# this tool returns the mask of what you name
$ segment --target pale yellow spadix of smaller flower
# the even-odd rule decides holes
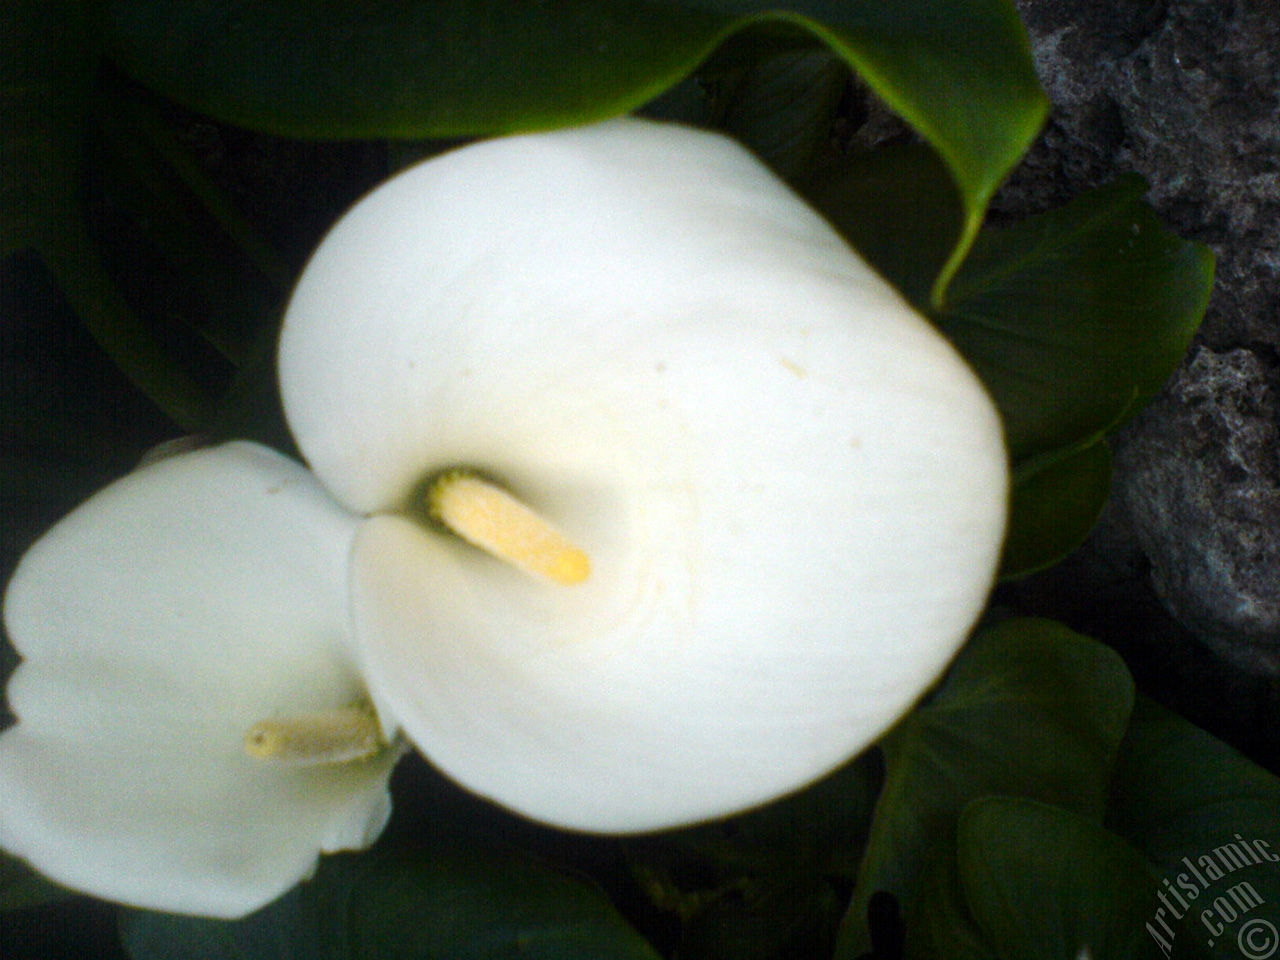
[[[980,613],[993,580],[1003,538],[1008,482],[999,416],[980,384],[951,346],[770,171],[730,139],[677,126],[625,118],[589,127],[486,141],[449,152],[399,174],[356,205],[317,249],[288,306],[279,352],[284,410],[302,452],[320,479],[348,509],[368,515],[351,556],[355,638],[372,699],[440,769],[476,792],[539,821],[591,831],[644,831],[724,816],[795,790],[829,771],[877,739],[938,678]],[[434,517],[422,500],[432,478],[455,472],[489,479],[501,495],[463,489],[453,519]]]
[[[365,703],[328,710],[261,720],[251,727],[245,737],[245,752],[249,757],[280,763],[313,766],[368,760],[389,747],[376,713]]]
[[[265,905],[311,874],[321,852],[364,848],[376,839],[391,812],[387,781],[400,752],[374,715],[349,644],[348,557],[360,521],[337,506],[302,466],[256,444],[235,443],[150,462],[105,488],[58,523],[25,554],[5,594],[4,615],[8,635],[23,659],[7,685],[8,704],[19,722],[0,735],[0,846],[67,887],[127,904],[172,912],[236,918]]]

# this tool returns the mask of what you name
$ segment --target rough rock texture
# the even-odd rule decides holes
[[[1144,174],[1153,186],[1148,198],[1178,232],[1211,245],[1219,256],[1219,286],[1204,335],[1212,345],[1261,343],[1280,350],[1280,5],[1224,0],[1134,0],[1073,2],[1024,0],[1018,4],[1032,36],[1038,71],[1055,107],[1043,137],[1002,195],[997,208],[1022,213],[1057,205],[1130,169]]]
[[[1139,546],[1151,562],[1151,580],[1158,595],[1174,616],[1225,658],[1255,673],[1280,673],[1280,503],[1280,431],[1277,427],[1278,404],[1256,353],[1240,348],[1220,353],[1202,346],[1117,446],[1116,497],[1126,510]]]
[[[1189,632],[1237,667],[1259,676],[1280,677],[1280,282],[1280,5],[1235,0],[1019,0],[1043,82],[1055,106],[1044,136],[997,200],[995,216],[1018,216],[1052,207],[1132,169],[1151,182],[1150,202],[1179,234],[1208,244],[1218,256],[1218,284],[1197,347],[1165,393],[1119,437],[1113,502],[1083,555],[1056,576],[1084,578],[1078,591],[1127,583],[1131,593],[1146,574],[1165,607]]]

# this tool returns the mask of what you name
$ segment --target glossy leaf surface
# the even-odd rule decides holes
[[[1001,576],[1007,579],[1030,575],[1059,561],[1083,542],[1097,521],[1110,491],[1111,457],[1106,441],[1100,441],[1021,480],[1015,475],[1012,494],[1011,521],[1004,549]]]
[[[363,858],[334,858],[323,865],[316,878],[243,921],[231,923],[137,911],[127,914],[122,925],[124,941],[133,960],[290,960],[470,960],[514,956],[540,960],[657,960],[657,954],[620,916],[596,888],[540,864],[517,851],[478,843],[462,845],[442,842],[423,849],[379,852]]]
[[[1154,863],[1164,897],[1164,917],[1176,933],[1174,956],[1191,956],[1193,950],[1205,949],[1215,958],[1239,957],[1244,951],[1237,939],[1247,915],[1277,921],[1272,905],[1280,902],[1280,779],[1213,736],[1144,696],[1136,701],[1132,722],[1120,749],[1107,819],[1108,826],[1133,844]],[[1268,930],[1254,926],[1252,950],[1261,957]],[[1240,897],[1251,901],[1255,895],[1268,904],[1254,913],[1242,912]],[[1230,912],[1242,913],[1235,923],[1226,922]],[[1227,909],[1220,912],[1217,899],[1222,897]]]
[[[915,922],[911,913],[930,859],[953,849],[955,826],[964,807],[973,799],[994,794],[1025,797],[1060,805],[1098,821],[1102,818],[1111,765],[1132,703],[1132,680],[1118,656],[1106,647],[1048,620],[1016,619],[982,631],[964,649],[933,700],[909,715],[884,741],[888,772],[837,956],[851,958],[867,949],[866,909],[871,894],[883,889],[899,899],[908,928]]]
[[[1208,301],[1214,260],[1207,248],[1173,236],[1141,198],[1147,187],[1139,177],[1128,177],[1084,195],[1066,206],[1002,230],[985,231],[955,279],[936,321],[981,374],[1003,411],[1014,463],[1024,472],[1076,450],[1137,411],[1168,378],[1185,353]]]
[[[704,3],[601,0],[553,6],[514,4],[501,0],[433,4],[298,2],[215,3],[166,0],[118,0],[112,6],[111,46],[115,59],[136,78],[195,108],[232,122],[285,135],[328,138],[492,135],[584,123],[632,111],[685,78],[731,37],[783,48],[823,43],[836,53],[945,157],[966,201],[966,236],[973,237],[988,199],[1034,137],[1047,110],[1013,6],[1001,0],[920,0],[906,5],[868,1],[795,3],[781,9],[749,0]]]
[[[1143,927],[1156,903],[1154,881],[1140,853],[1091,819],[1059,808],[1025,799],[991,797],[975,801],[962,814],[957,831],[960,873],[968,905],[999,956],[1075,960],[1087,949],[1088,956],[1110,960],[1160,955]]]

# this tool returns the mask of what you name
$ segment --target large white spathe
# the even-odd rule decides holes
[[[435,764],[466,786],[539,821],[593,831],[641,831],[727,815],[805,785],[868,745],[909,708],[949,662],[984,604],[998,561],[1006,513],[1006,463],[998,415],[977,380],[951,347],[764,166],[727,138],[631,118],[584,128],[486,141],[434,158],[391,179],[347,213],[312,257],[287,311],[279,355],[285,410],[301,450],[324,484],[349,508],[372,516],[358,534],[352,569],[357,642],[373,697]],[[407,516],[429,475],[460,466],[494,478],[588,553],[592,574],[573,587],[538,579]]]
[[[390,812],[387,780],[397,754],[393,748],[356,762],[300,765],[246,755],[246,734],[260,722],[339,710],[367,696],[348,649],[347,562],[358,520],[338,508],[303,467],[260,446],[238,443],[164,459],[118,480],[68,515],[26,552],[6,592],[4,614],[9,636],[23,659],[8,685],[8,701],[19,722],[0,736],[0,845],[68,887],[142,907],[223,917],[238,917],[273,900],[313,871],[320,851],[360,848],[374,842]]]

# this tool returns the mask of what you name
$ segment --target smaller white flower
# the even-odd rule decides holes
[[[58,523],[25,554],[7,590],[3,614],[10,638],[23,659],[8,685],[8,703],[20,722],[0,735],[0,845],[67,887],[141,907],[222,917],[237,917],[266,904],[312,873],[320,851],[362,848],[377,838],[390,812],[387,780],[398,753],[379,726],[348,650],[347,557],[359,522],[333,503],[303,467],[261,446],[235,443],[152,462],[106,488]]]

